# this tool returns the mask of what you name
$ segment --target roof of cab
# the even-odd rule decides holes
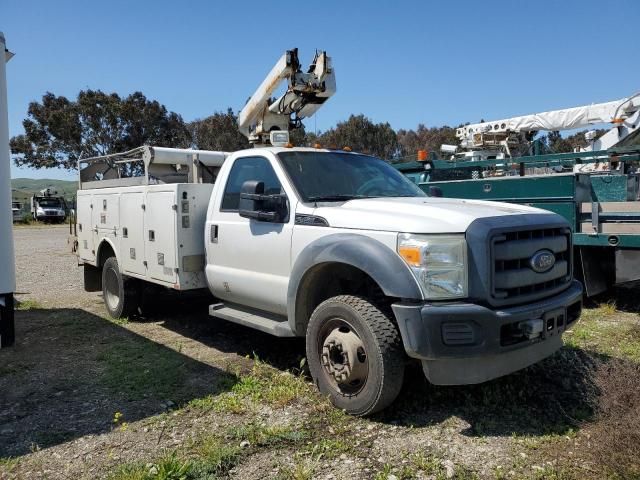
[[[350,152],[345,150],[339,149],[327,149],[323,148],[303,147],[276,147],[270,146],[268,147],[256,147],[252,149],[243,150],[235,153],[244,153],[248,151],[259,152],[269,152],[275,154],[294,151],[295,152],[329,152],[342,153],[361,154],[361,152]]]

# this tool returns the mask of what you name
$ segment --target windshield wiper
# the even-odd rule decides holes
[[[354,199],[365,198],[370,198],[370,197],[362,195],[337,194],[335,195],[313,196],[308,198],[308,202],[317,202],[328,201],[326,202],[335,201],[346,201]]]

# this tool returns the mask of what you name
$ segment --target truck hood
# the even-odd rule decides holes
[[[478,218],[530,214],[548,214],[549,212],[535,208],[499,202],[429,197],[413,197],[409,198],[385,198],[355,199],[343,203],[321,204],[314,210],[314,214],[325,218],[331,227],[370,230],[418,233],[464,233],[470,224]]]

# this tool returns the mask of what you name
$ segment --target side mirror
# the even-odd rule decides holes
[[[264,182],[252,180],[244,182],[241,188],[239,204],[239,215],[242,217],[268,222],[281,223],[286,221],[288,214],[286,196],[281,194],[276,194],[270,195],[264,193]]]

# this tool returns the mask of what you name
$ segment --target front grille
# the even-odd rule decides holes
[[[545,297],[554,294],[568,286],[571,281],[572,272],[571,235],[569,228],[544,228],[519,231],[504,232],[492,237],[492,260],[493,270],[491,294],[494,302],[502,305],[522,303]],[[541,273],[534,271],[531,265],[532,256],[542,250],[548,250],[554,253],[555,259],[554,265],[547,271]]]

